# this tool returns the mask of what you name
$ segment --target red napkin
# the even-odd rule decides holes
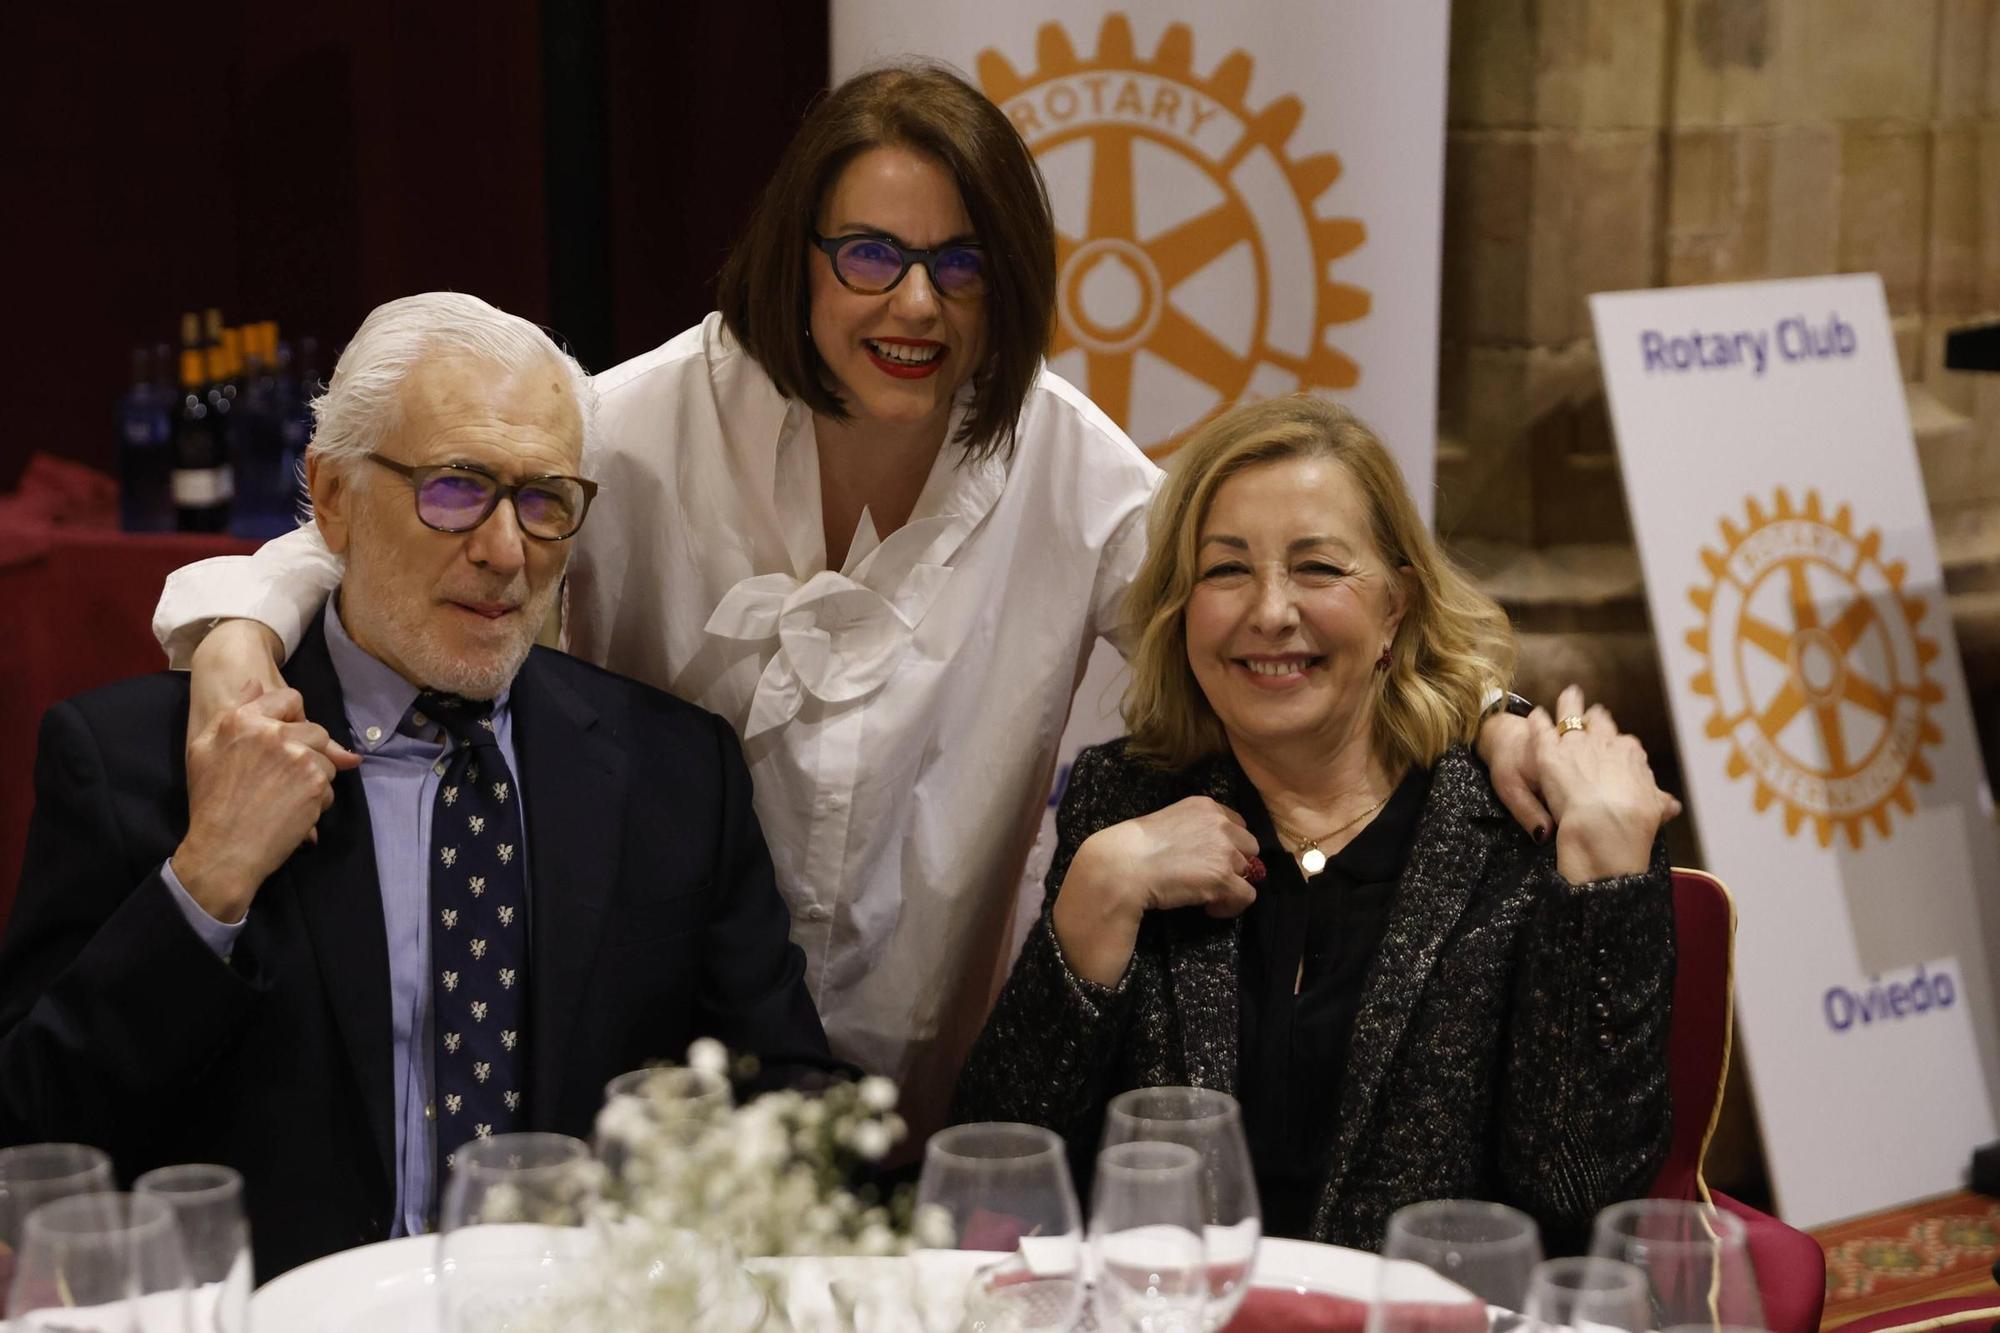
[[[1333,1294],[1284,1288],[1252,1287],[1224,1333],[1363,1333],[1369,1310],[1369,1303]],[[1486,1333],[1488,1325],[1484,1307],[1464,1303],[1427,1305],[1411,1303],[1396,1308],[1396,1326],[1405,1333],[1418,1329],[1428,1333]]]
[[[1266,1288],[1253,1286],[1246,1295],[1236,1315],[1226,1327],[1226,1333],[1361,1333],[1366,1322],[1369,1307],[1367,1302],[1324,1293],[1283,1288]]]

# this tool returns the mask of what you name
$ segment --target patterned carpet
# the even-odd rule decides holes
[[[1995,1286],[1991,1268],[2000,1255],[2000,1200],[1960,1191],[1898,1209],[1818,1229],[1812,1233],[1826,1253],[1828,1292],[1821,1328],[1826,1331],[1880,1310],[1942,1297],[1991,1293],[2000,1305],[2000,1287]]]

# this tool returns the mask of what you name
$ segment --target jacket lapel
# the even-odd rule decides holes
[[[302,847],[273,878],[289,882],[300,909],[341,1039],[362,1092],[366,1117],[376,1143],[384,1181],[394,1183],[393,1073],[388,952],[373,837],[360,772],[354,769],[335,775],[333,804],[318,820],[318,842]],[[342,745],[352,745],[340,684],[327,651],[321,617],[316,614],[284,673],[303,696],[306,713]]]
[[[1467,795],[1484,787],[1465,752],[1456,748],[1440,758],[1433,770],[1431,794],[1412,845],[1411,857],[1401,877],[1379,953],[1369,973],[1356,1017],[1341,1101],[1332,1170],[1323,1197],[1337,1196],[1353,1163],[1355,1149],[1373,1123],[1385,1077],[1393,1063],[1413,1011],[1426,990],[1445,941],[1482,879],[1491,841],[1477,821],[1490,812]]]
[[[530,1112],[538,1128],[555,1112],[568,1031],[577,1021],[619,870],[620,829],[627,779],[626,759],[599,727],[597,711],[547,669],[546,650],[535,649],[516,678],[510,696],[515,746],[520,769],[515,778],[525,797],[530,875]]]
[[[1182,1054],[1189,1082],[1195,1086],[1236,1093],[1240,1008],[1238,984],[1241,919],[1215,920],[1196,910],[1176,913],[1171,926],[1179,932],[1168,954],[1170,975],[1183,1038]],[[1194,782],[1190,794],[1202,794],[1233,810],[1241,808],[1235,765],[1227,756],[1207,761],[1191,772]]]

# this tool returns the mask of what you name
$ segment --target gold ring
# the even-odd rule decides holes
[[[1584,718],[1579,715],[1570,715],[1559,720],[1556,724],[1556,731],[1559,737],[1574,731],[1584,730],[1586,725]]]

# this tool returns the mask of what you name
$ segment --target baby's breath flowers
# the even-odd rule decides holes
[[[754,1074],[754,1065],[733,1062],[721,1044],[704,1038],[689,1048],[685,1067],[666,1067],[619,1081],[596,1121],[597,1152],[605,1170],[601,1201],[590,1223],[603,1240],[598,1252],[604,1271],[588,1275],[609,1328],[738,1329],[766,1297],[746,1284],[742,1260],[783,1256],[874,1257],[905,1254],[922,1244],[935,1244],[934,1226],[915,1227],[907,1192],[886,1200],[862,1180],[906,1134],[893,1081],[878,1077],[832,1084],[817,1092],[774,1091],[734,1106],[728,1095],[730,1075]]]

